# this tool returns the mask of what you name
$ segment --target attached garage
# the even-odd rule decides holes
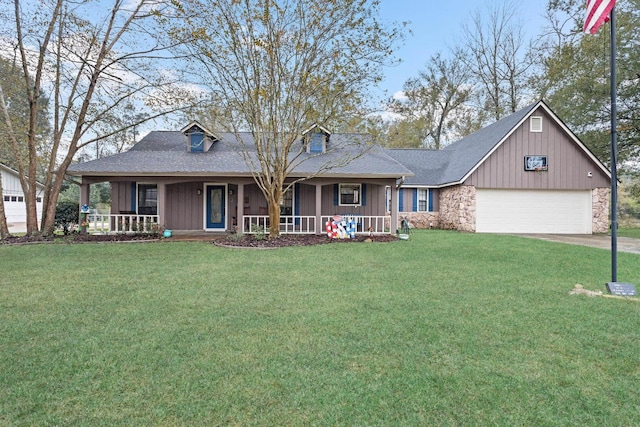
[[[495,233],[538,233],[561,234],[592,234],[592,190],[512,190],[490,189],[476,189],[476,232]]]

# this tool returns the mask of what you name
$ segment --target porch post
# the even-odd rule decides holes
[[[315,186],[315,233],[318,235],[322,234],[323,226],[325,225],[321,223],[322,207],[322,183],[316,183]]]
[[[394,180],[391,184],[391,204],[390,208],[391,212],[390,211],[391,216],[390,223],[390,234],[395,234],[398,227],[398,211],[399,207],[398,192],[397,184]]]
[[[166,220],[166,183],[157,183],[157,206],[158,224],[162,226],[166,226],[165,222]]]
[[[237,186],[237,210],[236,214],[237,222],[237,228],[238,232],[242,232],[243,228],[244,220],[243,215],[244,217],[244,184],[240,182]]]
[[[89,205],[90,199],[90,185],[83,180],[82,184],[80,186],[80,197],[79,202],[80,206],[85,205],[83,204]]]
[[[90,200],[90,186],[84,179],[80,187],[79,206],[81,207],[85,205],[89,206]],[[80,226],[80,234],[87,234],[87,227],[81,225],[88,220],[88,213],[82,213],[82,209],[80,207],[79,212],[79,216],[78,223]]]

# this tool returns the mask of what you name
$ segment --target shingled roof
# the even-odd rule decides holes
[[[453,143],[441,150],[413,149],[387,149],[387,153],[414,172],[414,176],[405,180],[405,185],[430,186],[439,187],[459,183],[483,161],[489,154],[495,150],[516,127],[543,102],[538,101],[516,112]]]
[[[69,175],[86,176],[128,176],[132,175],[165,176],[189,175],[194,176],[251,176],[251,170],[243,156],[243,145],[247,147],[246,152],[252,153],[253,139],[250,133],[242,133],[237,136],[243,140],[239,142],[233,133],[216,133],[220,139],[206,152],[193,153],[187,151],[187,136],[178,131],[152,131],[126,152],[86,162],[72,164],[68,170]],[[414,175],[411,171],[391,157],[379,146],[369,144],[366,136],[359,134],[334,134],[330,137],[333,150],[322,155],[302,153],[306,159],[294,169],[290,176],[309,176],[314,174],[329,162],[339,164],[343,158],[354,158],[347,163],[329,169],[320,176],[372,178],[395,178]]]

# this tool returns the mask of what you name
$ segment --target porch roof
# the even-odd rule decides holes
[[[84,176],[122,176],[133,175],[166,176],[188,175],[193,176],[251,176],[251,170],[243,155],[243,143],[248,149],[254,159],[256,153],[252,151],[253,141],[250,133],[241,133],[242,143],[236,139],[236,135],[231,133],[217,133],[220,139],[209,151],[197,153],[187,151],[187,137],[179,131],[152,131],[126,152],[86,162],[72,164],[68,170],[69,175]],[[404,176],[412,176],[413,172],[388,155],[383,149],[376,145],[368,145],[364,135],[358,134],[332,134],[331,139],[332,150],[321,155],[305,153],[299,155],[305,160],[300,162],[289,176],[293,177],[314,175],[323,170],[328,163],[334,165],[318,175],[326,177],[397,178]],[[341,161],[350,158],[349,162]]]

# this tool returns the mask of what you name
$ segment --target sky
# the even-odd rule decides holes
[[[397,52],[398,57],[402,59],[402,63],[398,66],[387,68],[381,87],[390,96],[401,90],[404,82],[410,78],[417,76],[419,70],[424,69],[429,57],[438,52],[446,52],[448,48],[459,44],[461,28],[464,22],[470,22],[470,16],[477,10],[486,11],[489,6],[504,3],[498,0],[489,1],[475,0],[447,0],[443,1],[425,0],[381,0],[380,11],[381,18],[388,22],[398,22],[409,21],[413,35],[408,35],[404,43]],[[519,11],[519,16],[527,36],[535,37],[540,33],[545,23],[543,16],[547,5],[547,0],[531,0],[515,3]]]

